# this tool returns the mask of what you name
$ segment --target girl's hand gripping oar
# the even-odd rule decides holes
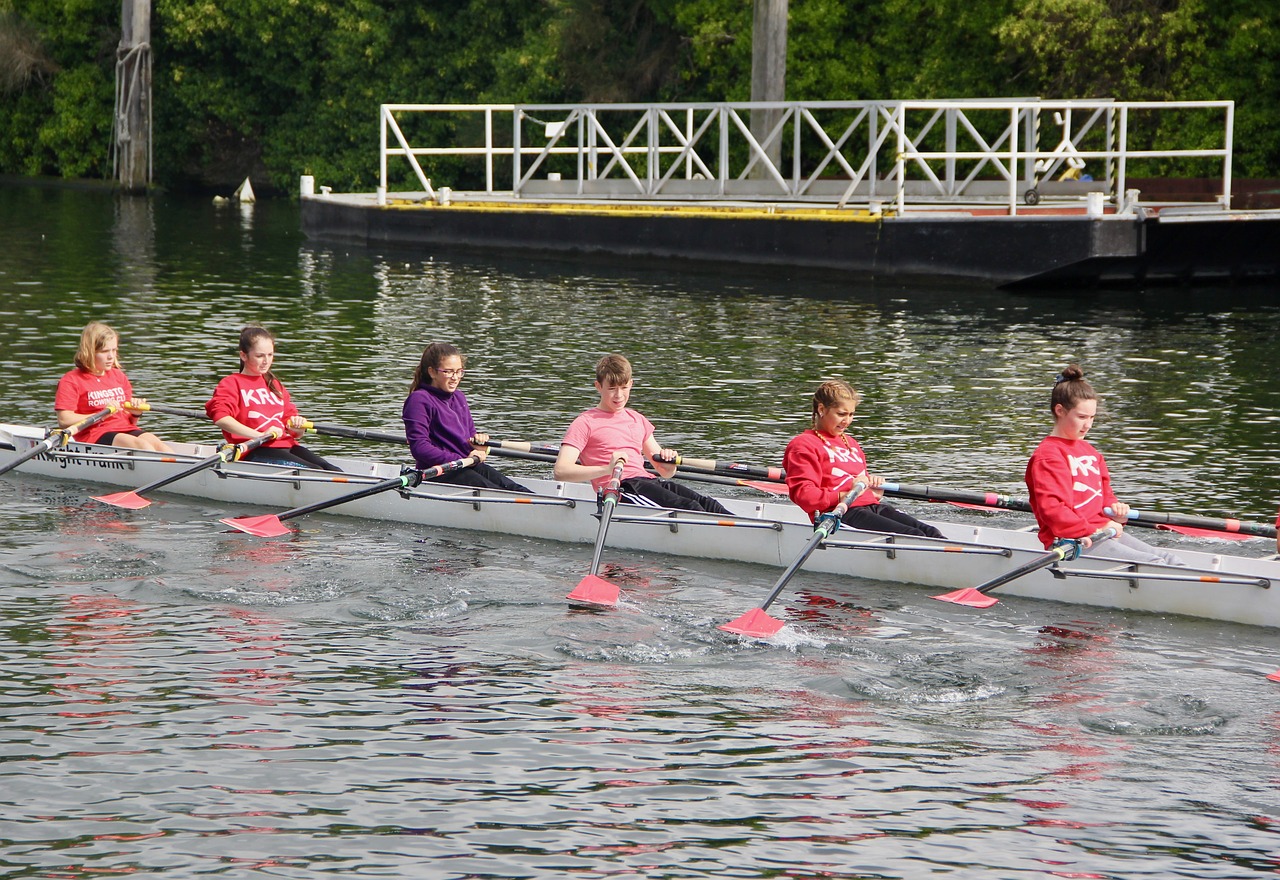
[[[988,581],[974,588],[967,588],[931,597],[938,600],[980,608],[989,607],[997,603],[997,599],[986,594],[999,587],[1023,576],[1062,561],[1071,561],[1079,556],[1083,542],[1071,540],[1059,543],[1042,555],[1013,570]],[[1116,536],[1117,530],[1111,526],[1097,532],[1085,539],[1090,545]]]
[[[47,436],[24,453],[0,468],[0,476],[32,459],[59,446],[66,446],[77,432],[98,423],[119,410],[121,406],[115,403],[107,405],[104,409],[85,418],[65,428],[59,428],[48,432]]]
[[[818,518],[814,534],[805,547],[778,579],[771,593],[761,605],[736,619],[719,627],[723,631],[756,638],[767,638],[775,634],[784,626],[784,622],[768,615],[765,611],[777,598],[790,580],[816,548],[828,537],[838,529],[841,519],[853,501],[857,499],[867,487],[866,481],[858,481],[834,509]]]
[[[223,444],[216,453],[177,473],[145,485],[135,490],[103,496],[93,496],[95,500],[114,506],[131,509],[140,509],[149,506],[151,502],[142,496],[198,472],[215,466],[221,463],[240,460],[244,455],[281,435],[280,429],[273,428],[266,433],[239,444]]]
[[[624,462],[623,457],[618,457],[613,463],[612,472],[603,494],[600,521],[589,572],[566,597],[571,603],[600,607],[611,607],[617,604],[619,597],[619,590],[616,585],[598,576],[598,572],[607,531],[620,494],[620,485]]]
[[[473,465],[478,459],[468,457],[423,470],[408,468],[400,475],[368,486],[359,490],[326,501],[318,502],[277,514],[235,518],[224,518],[219,521],[245,533],[261,537],[274,537],[290,534],[291,530],[282,525],[282,521],[300,516],[391,490],[405,490],[417,487],[425,479],[429,479]]]

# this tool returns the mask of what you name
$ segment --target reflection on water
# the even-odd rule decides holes
[[[1273,631],[1019,601],[985,612],[932,602],[916,588],[804,573],[777,604],[797,626],[773,645],[748,644],[714,629],[760,600],[777,573],[756,567],[620,552],[609,560],[629,599],[615,614],[569,612],[559,599],[586,571],[583,547],[319,516],[289,540],[265,542],[220,528],[217,505],[165,498],[143,512],[86,505],[91,488],[10,476],[0,480],[0,717],[0,876],[111,874],[313,877],[320,872],[409,876],[476,877],[839,877],[1000,876],[1233,878],[1274,875],[1280,819],[1280,695],[1263,677],[1280,662]],[[906,481],[1020,492],[1024,459],[1048,428],[1048,386],[1063,362],[1080,360],[1107,399],[1095,431],[1123,495],[1138,505],[1269,518],[1280,495],[1275,439],[1280,318],[1274,291],[1117,293],[1036,299],[971,288],[878,289],[812,275],[358,251],[307,244],[290,205],[222,206],[173,199],[129,200],[57,189],[0,189],[0,355],[3,420],[49,424],[53,391],[87,319],[104,318],[123,331],[122,357],[138,392],[175,406],[199,406],[222,374],[236,367],[235,336],[243,322],[262,321],[279,334],[278,371],[307,415],[319,421],[395,430],[413,366],[427,340],[452,339],[470,355],[466,386],[480,423],[496,436],[555,442],[574,414],[593,403],[592,363],[604,351],[623,351],[637,363],[636,406],[656,421],[663,440],[694,455],[749,462],[776,461],[787,438],[808,423],[808,397],[820,378],[844,375],[864,392],[855,427],[878,470]],[[211,440],[208,426],[157,415],[152,422],[167,436]],[[400,452],[318,437],[317,448],[394,456]]]

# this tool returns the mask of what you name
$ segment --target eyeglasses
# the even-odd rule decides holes
[[[455,369],[449,369],[431,368],[441,375],[451,379],[454,378],[461,378],[466,373],[465,368]]]

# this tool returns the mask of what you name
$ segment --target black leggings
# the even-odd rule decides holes
[[[278,464],[334,471],[342,470],[300,444],[289,448],[277,448],[259,447],[244,456],[242,460],[266,464]]]
[[[911,516],[883,502],[851,508],[841,519],[844,524],[859,529],[900,534],[911,536],[940,538],[945,537],[938,529]]]
[[[730,512],[714,499],[703,495],[677,482],[659,478],[634,477],[622,481],[623,500],[632,503],[670,508],[699,511],[731,516]]]
[[[426,482],[442,483],[486,489],[497,489],[525,493],[531,493],[528,488],[510,479],[497,469],[483,462],[451,472],[432,478]]]

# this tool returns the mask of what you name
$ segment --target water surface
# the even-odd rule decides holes
[[[651,554],[606,552],[606,572],[625,587],[627,603],[608,615],[569,610],[561,600],[590,562],[586,547],[315,515],[291,538],[264,542],[217,526],[227,508],[172,496],[144,511],[117,511],[86,501],[97,488],[10,475],[0,481],[0,877],[143,876],[736,877],[1265,877],[1280,871],[1280,686],[1265,679],[1280,663],[1275,630],[1010,599],[985,612],[930,601],[923,588],[802,573],[777,607],[793,623],[775,644],[745,643],[714,628],[762,600],[777,571]],[[600,353],[623,351],[638,369],[633,402],[657,424],[661,440],[692,455],[767,464],[808,420],[808,396],[821,378],[844,376],[864,393],[855,426],[876,470],[904,481],[1020,493],[1025,458],[1048,428],[1048,386],[1063,363],[1080,361],[1106,399],[1093,438],[1107,455],[1121,496],[1136,506],[1269,520],[1280,497],[1276,436],[1280,313],[1275,289],[1117,292],[1034,299],[974,288],[883,289],[834,278],[674,266],[522,260],[475,254],[380,253],[306,243],[293,206],[266,201],[247,211],[170,198],[124,201],[81,191],[0,188],[0,419],[49,425],[53,392],[86,320],[105,319],[121,330],[124,363],[138,392],[172,405],[198,407],[235,360],[235,333],[248,320],[268,324],[279,336],[277,368],[306,415],[321,422],[394,429],[413,367],[426,341],[451,339],[470,355],[465,385],[480,424],[494,435],[554,443],[575,413],[592,404],[591,366]],[[210,441],[206,425],[158,415],[147,422],[168,437]],[[317,450],[398,458],[397,449],[318,437]],[[1224,552],[1267,553],[1261,541]]]

